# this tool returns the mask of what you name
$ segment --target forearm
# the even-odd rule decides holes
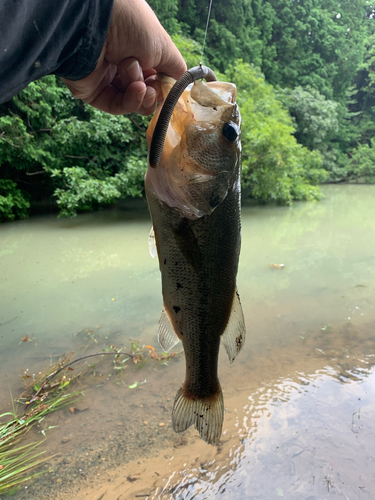
[[[79,80],[90,74],[95,68],[106,38],[110,22],[113,0],[0,0],[0,102],[5,102],[24,88],[32,81],[49,74],[54,74],[73,80]]]

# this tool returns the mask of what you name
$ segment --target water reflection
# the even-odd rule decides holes
[[[375,428],[375,375],[373,369],[373,354],[361,359],[361,365],[344,374],[327,366],[311,374],[297,372],[291,377],[276,380],[261,387],[249,395],[231,399],[231,405],[237,400],[237,410],[227,424],[229,428],[225,433],[236,432],[237,442],[225,451],[226,436],[223,437],[223,450],[218,449],[218,453],[214,460],[198,463],[196,467],[174,470],[166,480],[165,485],[156,489],[150,500],[163,499],[206,500],[215,498],[234,499],[270,499],[277,498],[319,500],[326,498],[347,498],[354,499],[369,498],[374,492],[375,484],[373,474],[374,467],[373,440]]]

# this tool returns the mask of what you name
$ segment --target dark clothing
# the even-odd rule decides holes
[[[113,4],[113,0],[0,0],[0,103],[7,101],[33,81],[45,75],[53,74],[77,81],[87,76],[94,70],[107,36]]]

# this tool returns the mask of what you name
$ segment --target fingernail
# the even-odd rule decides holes
[[[156,75],[152,75],[148,77],[145,81],[146,84],[148,84],[153,82],[158,81],[158,76]]]
[[[143,106],[146,108],[150,108],[151,107],[155,104],[156,92],[154,91],[152,92],[148,91],[149,93],[150,94],[146,96],[143,102]]]
[[[135,60],[126,68],[126,72],[130,80],[134,82],[135,81],[144,81],[143,74],[140,66],[138,61],[136,60]]]
[[[137,101],[141,103],[144,99],[145,94],[146,92],[146,88],[144,88],[144,89],[136,94],[137,96]]]

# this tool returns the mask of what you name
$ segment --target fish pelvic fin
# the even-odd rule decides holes
[[[230,317],[225,330],[222,335],[222,341],[231,363],[233,362],[243,347],[245,340],[246,331],[243,313],[238,292],[236,288],[234,296]]]
[[[223,396],[221,388],[219,386],[219,392],[215,395],[208,398],[200,399],[196,397],[188,396],[184,393],[184,389],[182,386],[176,394],[172,415],[172,425],[175,432],[179,432],[186,431],[192,424],[199,433],[201,438],[208,444],[218,444],[219,440],[221,436],[224,416],[224,407]]]
[[[164,351],[164,352],[168,352],[179,342],[179,338],[177,336],[174,330],[170,320],[164,308],[163,308],[159,322],[158,335],[158,339],[159,343]]]

